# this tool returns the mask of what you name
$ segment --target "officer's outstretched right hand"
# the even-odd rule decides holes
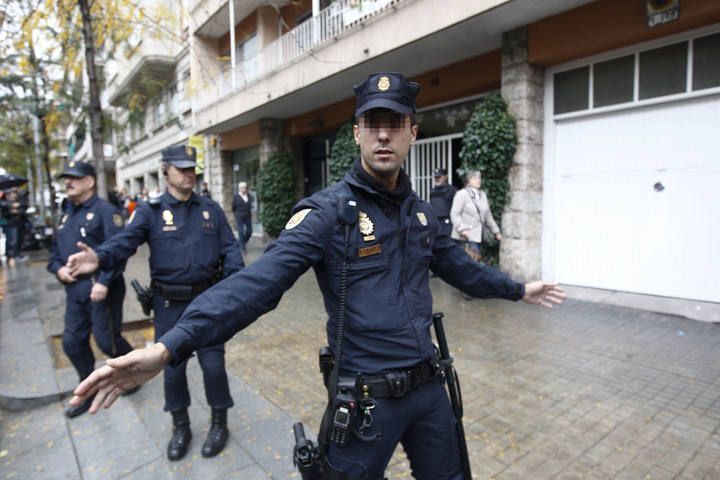
[[[74,277],[95,272],[99,267],[99,260],[97,255],[93,249],[82,242],[78,242],[77,246],[80,250],[80,252],[73,254],[68,257],[67,266]]]
[[[77,406],[94,396],[90,410],[91,415],[95,413],[102,407],[109,408],[124,391],[146,382],[161,372],[170,359],[170,355],[166,347],[161,343],[157,343],[142,349],[135,350],[123,356],[108,360],[106,365],[97,369],[83,381],[74,391],[74,395],[69,403],[73,406]]]

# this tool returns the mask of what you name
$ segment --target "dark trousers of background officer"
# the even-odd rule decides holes
[[[238,232],[238,240],[241,248],[244,252],[247,243],[250,239],[253,233],[252,226],[252,221],[251,217],[242,216],[236,215],[236,221]]]
[[[197,351],[198,360],[202,370],[206,397],[209,407],[216,409],[226,409],[233,406],[233,401],[230,393],[224,358],[225,351],[224,344],[211,347],[202,348]],[[172,412],[188,408],[191,403],[186,374],[187,360],[176,367],[166,366],[164,370],[164,385],[165,403],[164,410]],[[155,314],[155,341],[173,327],[185,309],[191,301],[167,301],[156,292],[153,305]]]
[[[125,295],[125,280],[121,277],[113,281],[109,287],[106,299],[101,302],[92,302],[89,297],[91,286],[90,278],[77,281],[86,283],[75,284],[66,288],[67,294],[65,321],[65,329],[63,335],[63,348],[82,380],[94,370],[95,358],[90,345],[89,339],[91,332],[98,346],[107,356],[114,357],[124,355],[133,350],[130,344],[121,336],[122,320],[122,308]]]
[[[453,227],[449,217],[438,217],[438,221],[440,222],[441,226],[441,232],[450,236],[452,232]]]
[[[446,392],[439,378],[429,383],[423,385],[400,398],[384,398],[376,399],[378,405],[372,410],[373,426],[363,432],[366,435],[383,434],[380,439],[366,443],[352,436],[345,446],[330,444],[328,458],[331,464],[354,480],[383,480],[384,472],[398,443],[402,444],[410,462],[413,476],[416,480],[463,480],[462,469],[454,415]]]

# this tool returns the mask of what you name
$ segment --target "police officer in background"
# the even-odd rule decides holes
[[[457,191],[453,185],[448,184],[448,174],[446,169],[439,168],[434,171],[434,176],[435,184],[430,193],[430,203],[437,218],[440,222],[444,234],[450,235],[452,231],[452,224],[450,218],[450,212],[452,205],[453,199]]]
[[[398,443],[402,443],[415,477],[428,480],[461,479],[463,474],[452,408],[433,363],[435,353],[431,338],[432,306],[428,267],[447,282],[477,297],[519,300],[548,307],[561,302],[565,294],[557,285],[538,281],[522,285],[494,268],[473,261],[443,231],[431,207],[412,191],[410,179],[401,168],[419,129],[414,120],[415,100],[420,86],[395,73],[377,73],[356,87],[355,138],[361,153],[344,180],[299,202],[280,237],[248,268],[227,279],[197,298],[187,309],[174,328],[159,338],[156,344],[118,359],[111,359],[75,390],[74,404],[97,392],[91,411],[110,405],[124,389],[140,384],[159,372],[167,364],[180,364],[197,348],[225,341],[276,306],[282,295],[310,266],[314,268],[328,314],[327,337],[342,377],[349,377],[351,387],[359,372],[375,408],[358,412],[352,423],[353,434],[345,437],[328,434],[323,441],[327,464],[338,476],[329,478],[380,479]],[[86,271],[106,263],[89,249],[70,259],[74,272]],[[356,398],[362,394],[353,388],[347,392]]]
[[[97,246],[122,230],[123,219],[118,210],[108,202],[98,197],[95,191],[96,173],[94,167],[88,163],[71,161],[59,176],[64,179],[69,207],[62,217],[52,241],[47,269],[65,285],[66,295],[65,327],[63,334],[63,348],[82,380],[94,370],[95,357],[90,346],[90,332],[94,336],[96,343],[107,356],[116,357],[130,352],[133,347],[120,335],[122,324],[122,307],[125,295],[125,284],[122,274],[126,263],[120,262],[112,268],[100,270],[96,275],[73,275],[65,264],[70,255],[79,251],[76,245],[79,240],[91,246]],[[91,399],[79,405],[70,407],[65,413],[67,417],[73,418],[87,411],[91,404]]]
[[[167,191],[160,196],[139,204],[129,219],[124,232],[95,249],[105,269],[122,263],[135,252],[140,244],[148,242],[150,249],[150,271],[152,282],[155,335],[157,340],[171,330],[193,299],[212,286],[221,276],[227,277],[244,267],[241,253],[222,208],[208,197],[197,195],[193,191],[196,181],[196,150],[192,147],[178,146],[162,150],[162,171],[167,183]],[[206,457],[213,457],[222,451],[228,438],[227,421],[227,409],[233,406],[225,365],[223,341],[198,348],[198,358],[203,374],[207,401],[212,410],[211,425],[201,453]],[[186,359],[164,368],[165,411],[171,411],[173,422],[173,433],[166,454],[170,460],[179,460],[186,454],[192,437],[188,409],[191,402],[187,383]]]

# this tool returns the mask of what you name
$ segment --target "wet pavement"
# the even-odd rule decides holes
[[[446,313],[445,327],[462,384],[465,407],[464,422],[475,479],[720,479],[720,326],[678,317],[571,299],[553,311],[506,301],[465,301],[461,294],[434,277],[432,286],[436,310]],[[77,382],[72,368],[56,368],[49,338],[62,332],[64,292],[44,269],[44,260],[35,253],[31,261],[2,271],[4,296],[0,308],[0,478],[84,478],[162,479],[197,478],[279,479],[298,478],[292,467],[292,423],[302,419],[308,432],[316,432],[326,398],[317,366],[317,349],[325,343],[323,303],[312,272],[303,276],[285,295],[276,310],[264,316],[227,344],[227,362],[235,407],[229,412],[230,442],[224,453],[213,459],[201,458],[200,449],[208,424],[209,413],[196,361],[188,368],[193,402],[190,412],[194,436],[188,456],[180,462],[167,462],[164,452],[171,428],[169,415],[162,411],[162,379],[156,378],[134,395],[120,398],[112,409],[70,420],[61,415],[67,400],[59,397]],[[147,283],[147,250],[141,250],[129,263],[126,278]],[[400,447],[386,474],[390,478],[412,478]],[[130,322],[144,318],[130,288],[125,301],[125,321]],[[261,245],[250,243],[250,262],[261,253]]]

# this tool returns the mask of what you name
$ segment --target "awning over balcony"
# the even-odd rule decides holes
[[[132,66],[131,70],[111,93],[109,100],[110,104],[117,107],[126,107],[130,94],[134,91],[140,91],[149,98],[160,92],[163,88],[174,79],[174,72],[176,67],[177,61],[175,56],[155,55],[144,55],[139,61]]]

